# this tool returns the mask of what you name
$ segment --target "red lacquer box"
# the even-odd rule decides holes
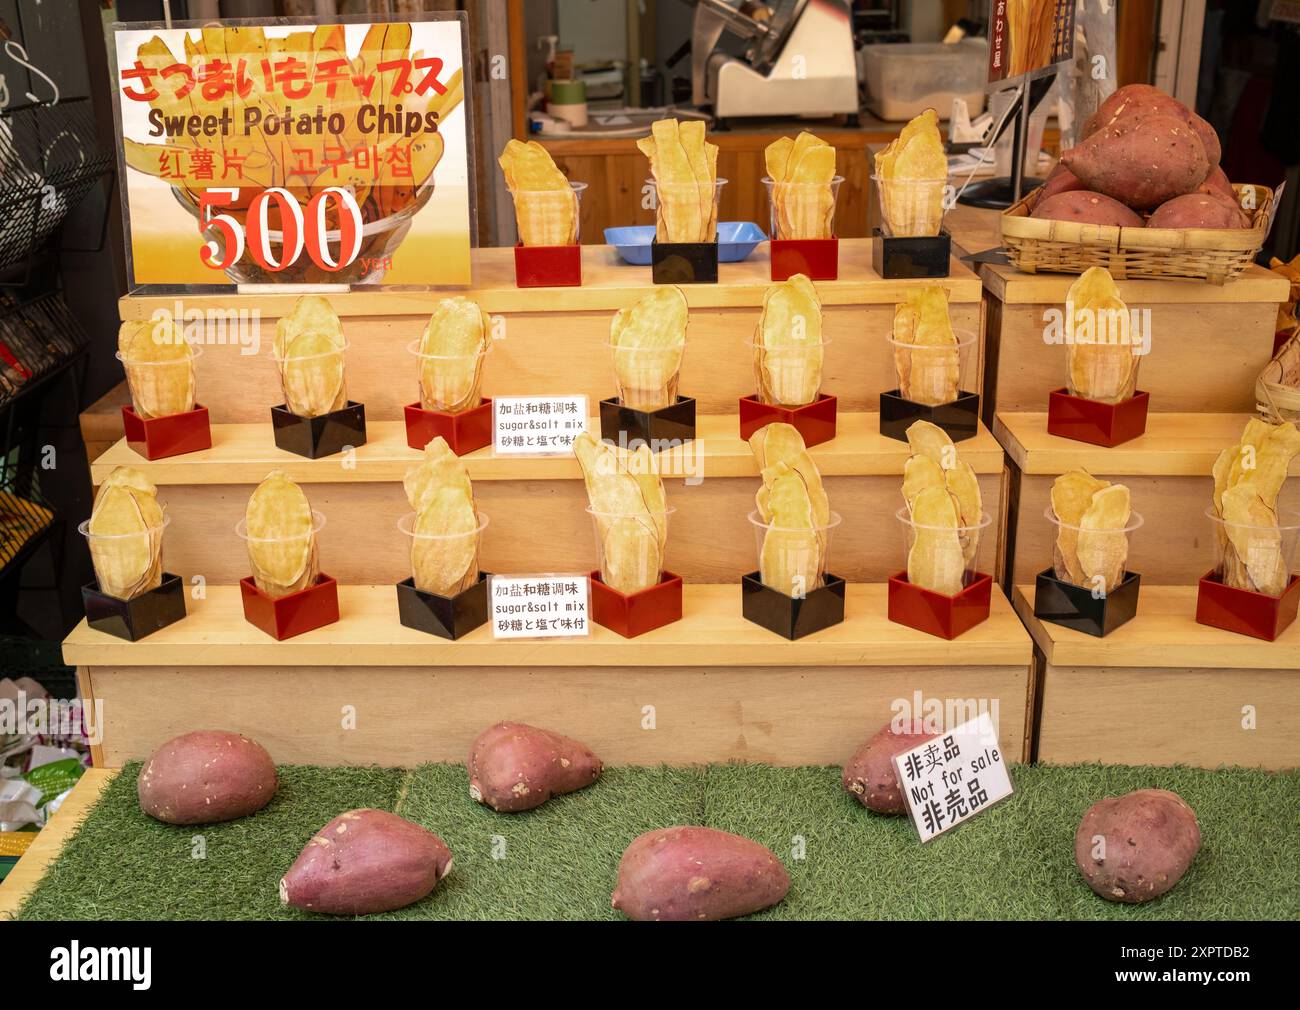
[[[485,398],[479,406],[459,413],[450,413],[423,409],[418,403],[406,404],[404,411],[408,446],[420,451],[437,436],[442,436],[456,455],[460,456],[492,444],[493,426],[492,399]]]
[[[321,573],[313,585],[280,598],[272,598],[259,589],[251,576],[241,579],[240,586],[244,615],[247,621],[277,640],[284,640],[338,621],[339,609],[336,580]]]
[[[661,583],[636,593],[624,594],[603,583],[598,570],[593,570],[590,575],[592,618],[597,624],[610,629],[626,638],[632,638],[681,619],[683,581],[679,575],[666,571],[661,572]]]
[[[147,419],[141,418],[129,404],[121,408],[125,436],[128,444],[134,451],[150,460],[179,455],[210,448],[212,440],[208,409],[198,404],[193,410],[177,414]]]
[[[755,396],[742,397],[739,401],[739,421],[741,438],[747,440],[759,429],[770,423],[779,422],[790,424],[798,430],[808,447],[829,441],[835,437],[837,422],[837,397],[823,394],[811,403],[796,407],[789,407],[763,403]]]
[[[580,286],[582,282],[581,269],[581,246],[577,244],[562,246],[524,246],[518,243],[514,249],[516,280],[516,287]]]
[[[773,239],[770,243],[771,270],[770,275],[772,281],[784,281],[801,272],[814,281],[823,280],[834,280],[838,278],[838,238],[824,239]]]
[[[955,595],[949,596],[915,586],[908,581],[906,571],[900,571],[888,580],[888,617],[891,621],[905,625],[932,635],[950,640],[956,638],[988,618],[990,612],[992,580],[989,574],[977,573],[972,582]]]
[[[1103,403],[1071,395],[1064,387],[1052,392],[1049,397],[1048,432],[1053,435],[1106,447],[1113,447],[1141,436],[1145,431],[1149,402],[1149,394],[1138,390],[1133,397],[1116,404]]]
[[[1283,594],[1278,597],[1225,585],[1212,570],[1200,579],[1198,591],[1196,621],[1209,626],[1268,641],[1275,641],[1287,627],[1295,621],[1300,603],[1300,575],[1294,575]]]

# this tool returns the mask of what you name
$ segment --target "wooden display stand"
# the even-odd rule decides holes
[[[1144,586],[1194,585],[1213,563],[1210,522],[1203,514],[1213,499],[1212,466],[1221,449],[1237,443],[1251,414],[1179,413],[1151,412],[1145,435],[1110,449],[1048,434],[1045,413],[998,413],[993,431],[1006,450],[1009,461],[1003,519],[1005,533],[998,571],[1003,584],[1031,584],[1038,572],[1051,563],[1053,530],[1045,515],[1054,478],[1069,470],[1081,467],[1096,476],[1130,487],[1133,508],[1144,517],[1144,525],[1132,536],[1129,566],[1143,575]],[[1292,479],[1282,486],[1281,506],[1300,509],[1300,459],[1295,460],[1290,471]]]
[[[1294,731],[1300,716],[1300,625],[1293,625],[1271,644],[1196,623],[1196,586],[1143,585],[1136,618],[1102,639],[1033,618],[1034,586],[1022,583],[1014,592],[1016,607],[1034,637],[1039,654],[1041,711],[1038,724],[1037,760],[1054,763],[1185,764],[1209,768],[1235,764],[1280,769],[1300,766],[1300,736]]]
[[[1130,309],[1150,309],[1153,329],[1150,353],[1142,357],[1138,375],[1138,386],[1150,392],[1152,417],[1159,412],[1253,412],[1256,377],[1270,356],[1278,305],[1289,297],[1287,280],[1261,267],[1251,265],[1239,278],[1220,287],[1189,280],[1119,280],[1118,291]],[[1049,392],[1062,386],[1066,376],[1066,347],[1045,344],[1046,312],[1062,309],[1074,276],[1057,274],[1020,274],[1013,267],[985,264],[979,268],[986,292],[987,326],[986,356],[992,364],[984,369],[984,419],[989,423],[996,413],[1046,412]]]
[[[910,283],[885,281],[870,271],[867,240],[843,240],[838,280],[817,283],[829,341],[824,384],[839,396],[837,437],[811,449],[842,522],[835,537],[834,572],[848,580],[844,622],[790,643],[743,619],[737,581],[754,566],[753,539],[745,519],[760,477],[751,450],[738,434],[737,401],[753,391],[752,359],[745,347],[771,282],[765,258],[720,266],[718,284],[685,288],[692,315],[680,386],[697,397],[697,438],[658,454],[674,515],[667,562],[685,581],[682,619],[629,640],[597,625],[586,639],[495,641],[486,625],[453,640],[438,640],[399,623],[393,585],[410,576],[408,548],[395,523],[408,509],[400,480],[421,455],[408,445],[402,410],[416,384],[414,366],[404,348],[419,334],[442,291],[350,292],[329,296],[349,339],[348,396],[366,403],[367,441],[346,459],[309,459],[276,449],[265,409],[281,399],[274,368],[231,345],[208,346],[197,362],[198,386],[214,420],[211,450],[145,462],[119,443],[95,461],[95,481],[128,461],[156,484],[174,522],[165,542],[169,569],[207,579],[206,599],[192,601],[189,617],[128,650],[82,623],[64,644],[86,697],[104,701],[103,742],[95,749],[97,766],[116,767],[195,725],[216,725],[250,734],[283,763],[409,765],[428,760],[462,760],[474,735],[505,715],[580,737],[611,763],[679,764],[738,759],[791,764],[842,762],[901,698],[998,700],[1003,747],[1014,756],[1027,754],[1031,642],[1004,595],[995,591],[991,618],[953,644],[887,621],[886,582],[903,555],[902,531],[894,528],[908,446],[879,434],[878,393],[894,382],[894,365],[884,336]],[[652,290],[644,271],[618,266],[613,249],[583,246],[583,287],[540,291],[516,288],[512,249],[476,250],[471,298],[506,324],[483,373],[485,394],[585,393],[592,411],[609,391],[608,327],[612,315]],[[339,581],[339,622],[274,643],[242,619],[236,582],[247,573],[246,552],[232,529],[253,486],[276,467],[287,472],[329,519],[319,538],[322,565]],[[493,519],[483,538],[480,566],[489,572],[569,571],[595,562],[584,484],[573,457],[496,457],[487,447],[464,455],[479,507]],[[1000,507],[1003,452],[983,425],[960,449],[977,473],[989,512]],[[980,331],[980,281],[955,259],[945,280],[954,326]],[[295,293],[188,297],[186,306],[259,309],[264,343]],[[127,296],[119,305],[124,318],[145,318],[167,298]],[[639,708],[638,697],[657,706],[657,732],[636,730]],[[338,728],[342,703],[366,707],[355,731]],[[981,545],[981,568],[996,561],[995,537]]]

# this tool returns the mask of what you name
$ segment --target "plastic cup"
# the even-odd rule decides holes
[[[932,406],[954,401],[961,392],[971,390],[975,383],[976,334],[970,330],[953,328],[958,345],[935,346],[911,344],[899,341],[892,336],[886,337],[892,355],[899,394],[906,399]],[[952,383],[951,370],[955,358],[957,369],[955,391]]]
[[[175,411],[165,415],[150,413],[146,404],[158,404],[164,398],[159,394],[168,386],[173,387],[180,382],[188,382],[190,370],[194,367],[193,361],[203,353],[203,345],[190,343],[191,358],[159,361],[128,358],[119,351],[114,355],[123,365],[134,411],[140,417],[145,419],[163,416],[173,416],[193,409],[193,400],[187,410]]]
[[[162,542],[164,533],[170,522],[170,517],[164,514],[161,525],[148,527],[142,530],[119,534],[91,533],[89,519],[78,524],[78,532],[86,538],[99,590],[106,595],[125,601],[133,599],[158,585],[163,571],[162,560]],[[112,574],[114,567],[120,566],[120,560],[126,550],[136,557],[147,551],[151,559],[150,568],[132,585],[123,584],[120,577]]]
[[[913,237],[938,236],[942,227],[942,218],[947,209],[944,204],[947,180],[887,180],[874,173],[871,177],[877,191],[882,233],[887,237]]]
[[[827,523],[810,528],[792,528],[778,526],[766,521],[756,509],[747,515],[754,532],[759,572],[764,584],[793,598],[801,598],[824,584],[828,563],[831,535],[843,519],[838,513],[831,512]],[[776,581],[789,582],[785,585],[775,585]]]
[[[770,348],[753,340],[746,341],[746,346],[750,348],[754,367],[756,395],[760,402],[789,407],[806,405],[817,400],[821,392],[821,379],[824,372],[825,349],[831,341],[824,337],[819,340],[796,343]],[[809,355],[815,349],[820,355]]]
[[[409,553],[416,589],[451,598],[478,582],[479,572],[478,550],[481,546],[481,535],[489,523],[488,515],[477,511],[478,526],[470,531],[441,534],[418,533],[415,528],[417,517],[416,512],[407,512],[397,522],[398,530],[409,539]],[[448,562],[457,561],[456,567],[465,573],[460,583],[430,588],[421,584],[420,571],[434,568],[434,563],[439,561]],[[462,569],[460,561],[466,562]]]
[[[580,229],[581,199],[589,183],[570,181],[570,191],[558,190],[536,191],[520,190],[510,191],[514,201],[520,244],[542,247],[566,246],[580,243]],[[558,232],[556,222],[562,220],[561,216],[570,206],[574,210],[572,232]],[[534,237],[541,235],[545,241],[529,243],[522,241],[525,232]]]
[[[930,585],[921,587],[946,595],[955,595],[974,581],[978,571],[979,546],[982,533],[992,522],[991,515],[982,512],[978,523],[953,527],[936,526],[914,523],[908,508],[905,504],[897,510],[896,516],[904,531],[903,569],[911,573],[913,549],[922,536],[933,537],[933,560],[929,568],[931,573],[951,580],[945,585]]]
[[[662,579],[664,562],[661,546],[666,543],[669,519],[676,510],[672,506],[660,512],[615,513],[599,511],[589,506],[586,511],[592,518],[601,580],[609,587],[627,594],[657,585]],[[610,548],[616,544],[622,548]]]
[[[770,176],[764,176],[761,180],[767,192],[770,215],[770,237],[782,240],[817,238],[829,239],[835,236],[834,221],[839,189],[844,179],[836,174],[828,184],[812,183],[775,182]],[[830,203],[819,208],[819,196],[825,193],[829,185]],[[792,219],[789,215],[789,208],[798,208],[800,213]],[[783,207],[787,213],[780,213]]]
[[[406,350],[417,358],[419,394],[421,407],[426,410],[450,413],[459,413],[477,407],[481,401],[481,382],[484,357],[491,352],[492,344],[490,340],[478,351],[465,355],[442,355],[426,354],[420,350],[421,339],[409,343]]]
[[[300,366],[310,363],[327,364],[338,358],[337,368],[342,371],[345,353],[351,343],[345,341],[340,347],[312,355],[290,355],[282,357],[272,353],[272,357],[276,364],[279,375],[285,404],[291,411],[294,404],[302,403],[307,397],[308,390],[297,387],[289,365]]]
[[[1131,511],[1129,521],[1122,529],[1105,531],[1085,530],[1081,527],[1061,522],[1050,506],[1044,510],[1044,516],[1053,525],[1053,572],[1060,581],[1092,590],[1096,597],[1100,597],[1113,590],[1124,581],[1128,571],[1127,561],[1131,554],[1132,534],[1142,527],[1144,520],[1139,513]],[[1062,545],[1067,548],[1072,560],[1076,563],[1083,560],[1076,557],[1080,544],[1080,533],[1087,535],[1082,545],[1092,568],[1105,563],[1100,552],[1113,553],[1113,568],[1106,570],[1095,570],[1090,574],[1084,569],[1072,570],[1067,564]],[[1096,545],[1097,555],[1094,561],[1093,548],[1089,541]]]
[[[611,342],[609,346],[612,354],[615,386],[620,405],[634,410],[653,411],[670,406],[677,402],[681,364],[686,348],[652,348],[620,346]]]
[[[663,204],[660,198],[660,192],[675,195],[679,204],[698,198],[698,188],[692,183],[673,183],[662,187],[652,178],[645,180],[649,187],[656,213],[656,232],[657,242],[672,242],[676,240],[666,238],[667,229],[662,216]],[[728,181],[724,178],[715,178],[715,182],[711,215],[714,227],[714,233],[699,241],[710,242],[716,241],[717,236],[716,229],[721,191]]]
[[[1256,525],[1227,522],[1214,513],[1213,508],[1207,508],[1206,515],[1213,527],[1214,573],[1225,585],[1279,598],[1287,588],[1294,572],[1297,544],[1300,540],[1300,512],[1287,509],[1277,509],[1278,525]]]
[[[305,585],[296,588],[306,588],[314,583],[319,572],[318,567],[316,537],[325,525],[325,515],[314,508],[311,513],[313,522],[310,531],[301,534],[278,537],[254,537],[248,533],[246,517],[241,517],[235,525],[235,533],[248,545],[251,562],[254,549],[269,552],[274,550],[299,552],[303,541],[310,542],[310,551],[307,568],[310,575]],[[258,580],[254,566],[254,579],[260,589],[270,595],[278,595]],[[283,587],[276,587],[279,596],[295,590],[287,590]]]

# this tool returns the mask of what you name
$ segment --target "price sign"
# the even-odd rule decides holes
[[[494,452],[501,455],[557,455],[571,453],[574,439],[586,429],[588,399],[583,395],[570,396],[516,397],[493,396],[494,432]]]
[[[589,636],[589,579],[587,575],[550,574],[527,576],[492,576],[489,588],[491,610],[490,619],[495,638],[539,638]]]
[[[291,19],[112,25],[115,113],[132,285],[267,284],[271,285],[468,284],[471,205],[465,78],[467,27],[465,14],[430,14],[393,22],[348,19],[337,24]]]
[[[1012,793],[1013,789],[992,721],[986,712],[950,731],[894,757],[895,772],[912,819],[923,843],[966,821]]]

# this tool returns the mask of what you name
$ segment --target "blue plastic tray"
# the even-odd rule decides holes
[[[748,257],[759,243],[766,240],[767,236],[757,224],[750,222],[718,222],[719,262],[738,262]],[[655,234],[655,227],[651,225],[606,228],[604,234],[606,243],[615,247],[620,256],[626,263],[645,266],[651,263],[651,244]]]

